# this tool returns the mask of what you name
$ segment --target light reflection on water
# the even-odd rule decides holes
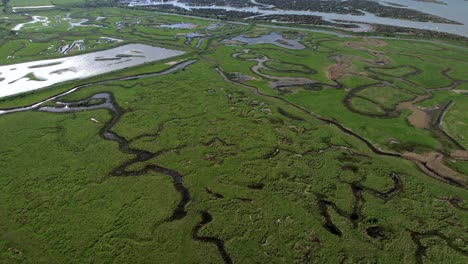
[[[386,4],[391,3],[399,5],[403,5],[406,8],[417,10],[426,13],[431,14],[442,17],[468,25],[468,2],[465,0],[438,0],[443,3],[433,3],[429,1],[424,1],[392,0],[379,0],[380,3],[385,5]]]
[[[102,74],[149,62],[160,60],[180,55],[185,52],[139,44],[129,44],[112,49],[64,58],[30,62],[4,66],[0,66],[0,97],[5,97],[46,87],[59,83],[71,80],[85,78]]]
[[[275,32],[271,32],[270,34],[267,34],[253,38],[246,37],[243,35],[238,36],[232,39],[232,40],[241,42],[246,43],[249,45],[258,44],[271,44],[288,49],[305,49],[305,46],[299,42],[300,38],[294,39],[288,39],[284,38],[279,34]]]
[[[379,17],[371,13],[363,12],[365,15],[357,15],[333,13],[309,11],[287,10],[268,9],[261,6],[245,7],[221,6],[214,5],[208,6],[197,5],[197,6],[172,0],[163,2],[152,0],[124,0],[131,6],[143,6],[172,5],[186,10],[207,9],[256,13],[259,15],[300,15],[319,16],[328,21],[338,20],[343,21],[377,24],[405,27],[419,29],[430,30],[449,33],[458,35],[468,37],[468,27],[466,24],[462,25],[426,22],[421,22],[401,19],[397,19],[386,17]],[[467,9],[468,3],[464,0],[443,0],[449,2],[448,11],[441,4],[439,8],[427,8],[428,13],[454,20],[462,23],[467,20]],[[458,10],[456,14],[462,13],[464,20],[460,21],[460,19],[449,14],[453,13],[449,10]],[[403,2],[411,2],[410,7],[418,5],[409,0],[400,1]],[[398,2],[398,0],[389,0],[392,2]],[[426,5],[429,3],[421,3]],[[381,3],[386,1],[380,1]]]
[[[188,23],[178,23],[176,24],[164,24],[159,27],[163,28],[178,29],[192,29],[197,27],[197,25]]]

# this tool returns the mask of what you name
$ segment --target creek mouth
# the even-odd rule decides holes
[[[118,81],[136,80],[142,78],[152,77],[164,75],[176,72],[176,71],[185,69],[188,66],[197,62],[197,60],[187,60],[174,65],[166,70],[155,72],[139,74],[135,75],[116,78],[112,78],[101,81],[93,82],[80,85],[74,87],[64,92],[26,106],[21,107],[9,108],[0,109],[0,115],[10,114],[18,112],[28,111],[36,109],[47,102],[51,102],[65,96],[84,88],[93,86],[98,85],[106,84],[111,82]]]
[[[257,87],[249,84],[238,78],[230,78],[231,74],[224,72],[219,66],[215,69],[222,77],[227,82],[247,88],[258,95],[278,100],[316,118],[324,123],[333,125],[343,132],[354,137],[367,145],[368,148],[377,155],[388,156],[407,159],[411,161],[426,175],[454,186],[464,188],[466,187],[466,180],[460,180],[457,173],[442,173],[434,172],[423,163],[413,157],[408,156],[406,152],[401,152],[406,149],[391,148],[396,152],[391,152],[383,150],[373,145],[369,140],[347,128],[338,121],[328,118],[320,116],[301,106],[285,99],[281,96],[272,95],[261,92]],[[425,117],[432,115],[429,111],[425,111],[418,108],[415,104],[428,99],[432,97],[432,91],[450,90],[467,81],[462,81],[456,80],[447,74],[452,69],[448,68],[440,73],[453,81],[449,86],[430,90],[425,89],[425,94],[419,94],[405,90],[405,92],[414,96],[411,100],[398,103],[392,110],[386,110],[383,115],[372,115],[359,112],[359,114],[372,117],[382,117],[387,118],[399,116],[401,111],[409,107],[413,107],[413,115],[409,118],[409,122],[424,115],[422,126],[427,126],[439,138],[463,150],[465,148],[439,127],[440,121],[450,105],[450,101],[442,110],[439,116],[435,127],[429,127],[428,120],[433,119]],[[302,78],[287,78],[271,76],[260,72],[260,69],[264,68],[269,69],[263,64],[270,59],[262,54],[256,58],[246,58],[247,61],[255,61],[257,64],[251,67],[252,72],[267,80],[273,80],[268,83],[270,87],[277,87],[279,91],[285,86],[302,82]],[[345,42],[345,46],[366,52],[376,57],[377,61],[368,59],[356,58],[355,59],[378,66],[386,66],[390,61],[380,52],[365,47],[366,45],[381,46],[388,45],[381,40],[371,39],[366,39],[366,42]],[[335,88],[344,88],[336,79],[344,74],[348,74],[345,69],[351,66],[351,59],[356,56],[348,56],[346,60],[342,60],[342,56],[335,57],[338,63],[327,69],[327,74],[331,79],[335,81],[336,85],[326,85]],[[356,91],[368,87],[365,85],[354,89],[344,98],[344,105],[351,111],[355,111],[351,106],[351,99]],[[379,85],[387,85],[398,88],[377,76],[371,76],[371,78],[376,80]],[[244,49],[243,52],[231,54],[232,58],[239,59],[241,55],[250,53],[251,49]],[[412,76],[421,72],[419,69],[412,67],[412,71],[401,77]],[[398,76],[398,80],[414,87],[420,87]],[[342,68],[337,71],[338,75],[334,77],[331,68],[338,66]],[[304,82],[312,82],[311,85],[324,85],[324,84],[305,78]],[[288,115],[285,111],[279,110],[280,115]],[[385,69],[385,67],[379,67],[378,68]],[[279,87],[275,86],[280,83]],[[375,86],[375,84],[369,86]]]
[[[185,207],[190,200],[190,194],[187,188],[183,184],[183,176],[178,172],[156,164],[146,165],[142,170],[130,171],[125,169],[137,163],[147,161],[167,152],[177,150],[165,150],[154,153],[130,147],[130,142],[111,130],[120,118],[123,112],[122,108],[116,103],[111,93],[97,93],[85,99],[74,102],[60,102],[59,107],[50,106],[40,107],[38,111],[53,113],[68,113],[104,109],[108,110],[112,117],[104,126],[99,133],[103,139],[117,142],[121,152],[135,155],[136,157],[124,163],[112,171],[109,176],[114,177],[141,176],[146,174],[151,171],[163,174],[172,178],[174,187],[181,197],[181,199],[172,214],[166,221],[172,221],[181,219],[185,217],[187,213]],[[91,103],[96,100],[101,101],[95,105]]]

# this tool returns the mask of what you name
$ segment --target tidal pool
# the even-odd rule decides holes
[[[166,24],[160,25],[160,28],[179,29],[193,29],[197,27],[197,25],[188,23],[177,23],[175,24]]]
[[[241,35],[231,39],[231,40],[246,43],[249,45],[258,44],[271,44],[288,49],[294,49],[298,50],[301,49],[305,49],[305,46],[299,42],[300,38],[292,39],[288,39],[284,38],[279,34],[275,32],[271,32],[270,34],[266,34],[261,36],[252,38],[246,37],[244,36],[246,35]]]
[[[0,66],[0,98],[31,91],[50,86],[59,83],[71,80],[86,78],[110,72],[145,63],[164,59],[184,54],[184,51],[173,50],[141,44],[130,44],[103,51],[95,52],[76,56],[54,59]]]
[[[29,29],[33,28],[37,30],[37,29],[45,27],[49,27],[52,22],[48,17],[40,16],[32,16],[32,21],[21,23],[12,28],[13,31],[18,31],[24,28],[28,28]],[[69,13],[64,17],[59,17],[61,18],[54,17],[55,25],[62,23],[60,22],[65,22],[69,24],[69,28],[66,30],[70,30],[76,27],[101,27],[103,26],[92,24],[83,24],[90,20],[86,18],[71,18],[70,13]],[[26,16],[30,16],[27,13]],[[33,25],[31,26],[26,26],[27,25]]]

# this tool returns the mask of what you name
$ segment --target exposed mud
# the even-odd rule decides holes
[[[340,130],[346,134],[350,135],[356,138],[360,141],[366,144],[369,149],[376,154],[381,155],[395,157],[401,157],[401,155],[396,153],[388,152],[380,150],[367,140],[349,129],[340,124],[339,122],[319,116],[303,107],[296,104],[290,102],[278,96],[265,94],[259,91],[257,87],[249,85],[243,83],[235,82],[226,77],[225,73],[219,68],[216,68],[216,71],[221,74],[221,75],[225,81],[235,85],[239,85],[249,89],[258,95],[275,99],[293,107],[303,112],[316,118],[326,124],[331,124],[335,126]]]
[[[343,132],[356,138],[367,145],[368,148],[377,155],[381,155],[395,157],[404,158],[414,162],[422,172],[429,176],[458,187],[466,187],[466,176],[452,170],[444,165],[443,167],[435,166],[439,168],[445,168],[441,170],[449,173],[443,176],[433,172],[432,170],[427,168],[416,156],[383,151],[375,146],[369,141],[356,133],[345,127],[337,121],[321,117],[299,105],[292,103],[278,96],[265,94],[259,91],[257,87],[242,83],[233,81],[227,78],[223,71],[219,68],[216,68],[216,72],[220,73],[224,80],[235,85],[239,85],[249,89],[258,95],[272,98],[287,104],[305,113],[313,116],[319,120],[327,124],[331,124],[337,127]],[[419,155],[414,153],[412,154]]]
[[[367,46],[375,46],[382,47],[388,44],[380,40],[368,38],[364,38],[364,42],[348,41],[343,43],[343,46],[367,52],[377,58],[377,60],[371,60],[352,55],[339,55],[335,57],[337,63],[331,66],[326,69],[326,74],[329,79],[333,80],[337,80],[345,76],[349,75],[364,76],[368,76],[368,73],[364,72],[357,72],[352,69],[352,62],[355,60],[377,65],[381,65],[388,64],[389,60],[384,55],[382,52],[377,51],[367,48]]]
[[[402,156],[416,163],[419,168],[428,175],[432,177],[457,186],[466,188],[468,185],[468,177],[446,166],[444,162],[444,155],[440,153],[434,152],[423,154],[418,154],[410,152],[404,152]]]
[[[53,101],[57,99],[75,92],[81,89],[97,85],[100,85],[112,82],[117,81],[138,80],[136,79],[151,77],[164,75],[175,72],[184,68],[198,61],[196,60],[187,60],[174,65],[166,70],[156,72],[139,74],[138,75],[128,76],[117,78],[111,78],[106,80],[95,82],[88,83],[76,86],[64,92],[50,97],[41,101],[25,106],[12,108],[0,109],[0,115],[9,114],[37,109],[38,108],[45,103]]]
[[[454,160],[459,160],[468,161],[468,151],[464,150],[456,150],[451,153],[451,158],[456,159]]]
[[[385,41],[378,39],[370,38],[367,37],[363,38],[363,41],[348,41],[343,43],[346,47],[350,47],[354,49],[362,49],[366,50],[367,48],[365,47],[369,46],[384,47],[388,45]]]
[[[369,75],[368,74],[364,72],[358,72],[351,69],[353,58],[349,56],[339,55],[337,55],[336,57],[335,55],[336,63],[337,64],[329,66],[325,71],[326,71],[326,76],[331,80],[335,81],[339,79],[348,75],[365,76]]]
[[[432,97],[431,93],[426,91],[426,94],[422,95],[413,93],[407,90],[403,90],[384,81],[377,79],[375,80],[379,82],[377,85],[388,85],[403,92],[411,94],[416,97],[413,100],[400,102],[395,108],[394,110],[387,110],[382,114],[378,114],[362,113],[352,108],[351,103],[352,97],[356,96],[355,93],[366,87],[362,86],[353,90],[346,98],[345,103],[351,111],[360,113],[360,114],[373,117],[385,117],[390,118],[399,116],[402,110],[410,110],[411,112],[408,118],[408,122],[413,126],[417,128],[430,129],[434,112],[433,109],[424,109],[415,105],[418,103],[424,101]],[[391,63],[384,53],[367,48],[367,46],[375,46],[382,47],[388,45],[381,40],[368,38],[364,38],[364,42],[353,42],[349,41],[344,43],[345,46],[369,53],[378,59],[374,61],[353,56],[347,56],[347,61],[343,62],[343,59],[337,60],[338,64],[334,65],[330,70],[335,71],[340,70],[335,75],[335,77],[342,77],[347,74],[359,76],[367,76],[367,74],[357,73],[350,70],[352,64],[352,60],[356,60],[379,66],[379,69],[393,69],[388,67],[384,68],[380,67]],[[420,74],[422,72],[418,69],[414,68],[412,72],[407,73],[400,77],[391,75],[384,73],[377,73],[383,75],[390,76],[404,82],[407,82],[403,78]],[[371,66],[365,69],[371,73],[375,73]],[[380,105],[379,103],[372,101],[375,104]],[[370,78],[377,78],[376,75]],[[369,100],[367,97],[363,99]]]
[[[367,113],[362,113],[354,109],[351,104],[351,99],[355,96],[360,97],[355,94],[358,90],[365,89],[365,85],[350,91],[344,101],[345,104],[349,110],[369,117],[390,118],[399,116],[403,110],[410,110],[411,112],[407,119],[412,126],[417,128],[430,130],[443,140],[449,142],[454,146],[461,150],[453,155],[464,160],[468,159],[464,154],[465,148],[440,127],[444,114],[451,105],[451,100],[439,111],[439,115],[435,116],[440,105],[430,108],[423,108],[416,105],[433,97],[432,91],[453,90],[465,81],[456,80],[448,75],[450,68],[445,69],[440,73],[452,81],[451,85],[430,90],[422,88],[406,79],[408,77],[414,76],[422,73],[422,71],[412,66],[407,66],[414,69],[400,76],[395,76],[384,73],[378,73],[385,75],[390,76],[406,84],[420,89],[425,94],[416,94],[415,92],[399,88],[376,76],[368,76],[377,81],[377,85],[388,85],[403,92],[414,95],[414,100],[401,102],[392,110],[384,110],[384,114],[378,113],[373,114]],[[385,54],[368,48],[368,46],[386,46],[385,42],[373,39],[366,38],[361,42],[345,42],[344,45],[351,48],[366,52],[376,57],[376,61],[348,56],[337,56],[337,64],[330,67],[327,72],[329,78],[338,78],[349,74],[362,76],[362,73],[357,73],[352,71],[352,59],[376,65],[382,66],[387,65],[390,61],[386,58]],[[436,158],[432,155],[427,161],[425,157],[417,156],[403,154],[404,157],[416,163],[420,170],[430,176],[459,187],[466,187],[468,177],[449,168],[443,164],[443,155],[441,154]],[[365,68],[371,73],[376,73],[369,67]],[[378,67],[381,69],[393,69],[386,67]],[[364,98],[378,105],[380,104],[366,98]]]
[[[414,100],[399,103],[396,108],[397,111],[401,111],[406,109],[411,111],[411,113],[407,118],[409,123],[416,128],[429,129],[431,128],[431,126],[433,115],[433,111],[419,107],[416,104],[419,102],[421,102],[433,97],[429,94],[425,95],[421,95],[417,96]]]
[[[380,47],[384,47],[389,45],[384,41],[379,39],[369,38],[365,38],[365,39],[370,45]]]

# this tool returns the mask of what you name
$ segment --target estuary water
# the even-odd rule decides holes
[[[174,0],[164,2],[156,0],[123,0],[130,6],[146,6],[171,5],[188,10],[205,9],[245,12],[251,12],[256,13],[260,16],[273,15],[302,15],[319,16],[328,21],[346,21],[359,23],[380,24],[385,25],[418,29],[430,30],[458,35],[468,37],[468,13],[468,1],[462,0],[443,0],[450,3],[446,5],[421,2],[410,0],[401,0],[379,1],[380,3],[388,5],[387,1],[396,4],[401,3],[409,8],[414,9],[436,15],[462,23],[463,25],[441,23],[421,22],[383,17],[379,17],[371,13],[366,12],[362,15],[341,14],[333,13],[309,11],[287,10],[274,9],[260,5],[256,5],[249,7],[218,6],[214,5],[208,6],[197,6],[184,3]]]
[[[283,36],[275,32],[271,32],[271,33],[252,38],[250,37],[245,37],[245,35],[240,35],[229,40],[231,40],[245,43],[249,45],[260,44],[271,44],[288,49],[293,49],[298,50],[307,48],[299,42],[300,38],[293,39],[289,39],[283,38]]]
[[[468,1],[464,0],[440,0],[441,3],[426,2],[413,0],[379,0],[379,3],[386,5],[391,4],[401,5],[403,9],[406,8],[420,11],[426,13],[449,19],[463,24],[468,27]],[[390,6],[398,7],[394,5]]]
[[[10,65],[0,66],[0,98],[31,91],[50,86],[59,83],[71,80],[86,78],[118,70],[133,66],[177,56],[184,54],[184,51],[173,50],[141,44],[128,44],[117,48],[64,58],[29,62]]]

